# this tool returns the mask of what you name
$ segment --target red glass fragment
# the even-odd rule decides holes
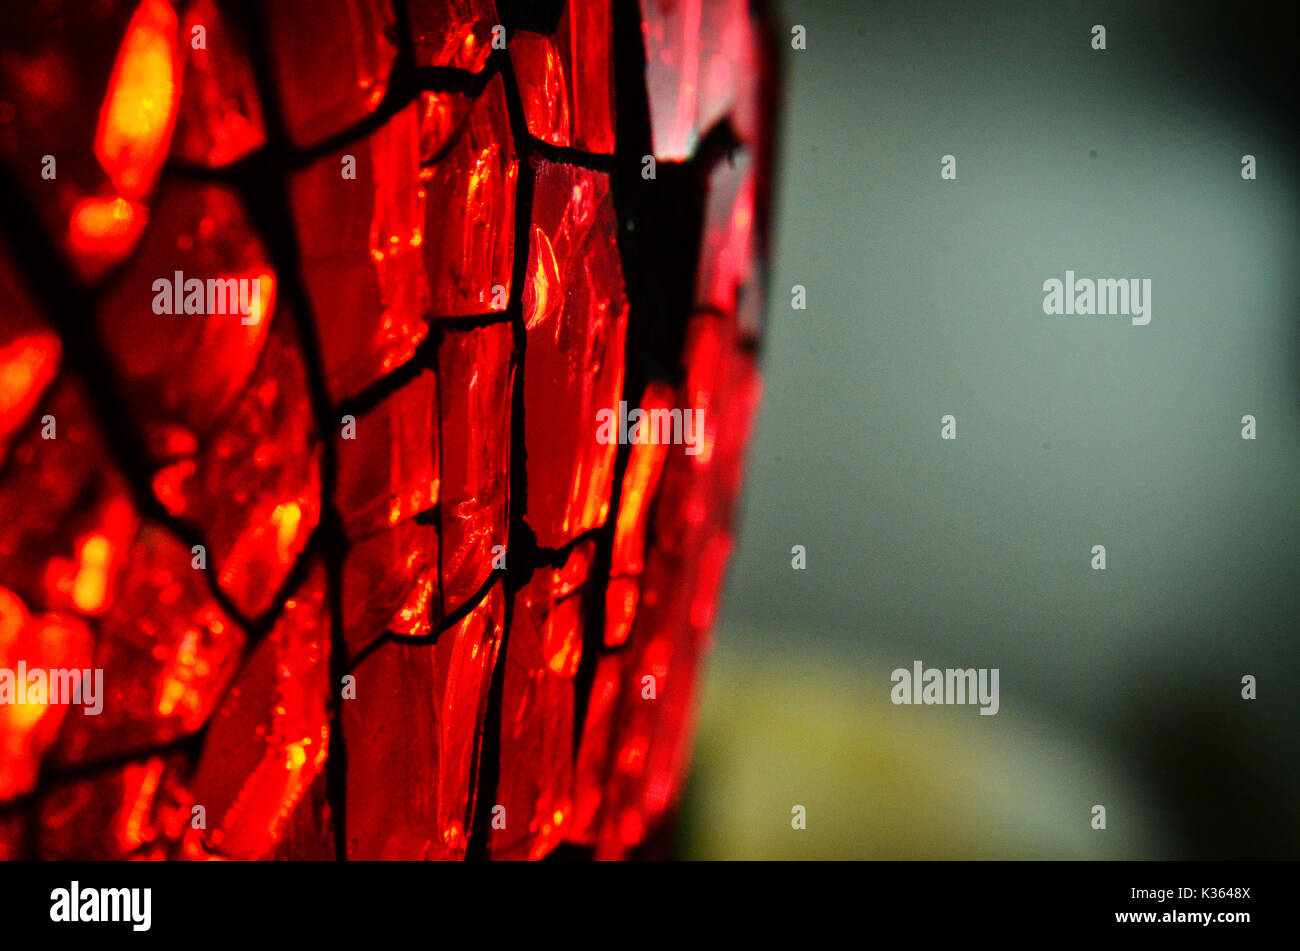
[[[529,134],[554,145],[567,147],[572,144],[573,133],[565,65],[560,56],[561,43],[558,37],[546,36],[528,31],[520,31],[513,36],[510,43],[510,55],[519,86]]]
[[[167,0],[142,0],[127,27],[100,111],[93,151],[121,196],[134,201],[145,197],[155,184],[167,150],[176,116],[179,96],[179,69],[177,47],[177,16]]]
[[[511,37],[509,47],[530,134],[553,145],[606,154],[614,152],[614,125],[612,40],[613,30],[611,0],[570,0],[552,37],[522,30]]]
[[[4,255],[0,254],[0,300],[4,300],[5,316],[0,325],[0,466],[4,464],[12,440],[30,419],[43,395],[58,372],[61,363],[62,349],[59,338],[39,316]]]
[[[606,586],[604,644],[609,647],[617,646],[625,642],[629,634],[633,623],[640,594],[640,585],[638,577],[625,577],[610,578]]]
[[[502,79],[498,76],[490,81],[451,143],[443,148],[443,156],[420,172],[425,183],[427,216],[424,246],[434,316],[464,316],[504,311],[510,294],[514,249],[514,223],[518,162],[511,137]]]
[[[408,11],[412,32],[417,66],[451,67],[477,72],[483,68],[492,48],[492,30],[499,22],[493,0],[409,0]]]
[[[78,200],[70,212],[66,237],[66,247],[82,280],[97,280],[112,266],[130,254],[144,231],[149,215],[147,206],[119,197],[90,197]]]
[[[337,857],[333,815],[327,795],[327,775],[323,768],[310,783],[280,828],[279,837],[270,856],[276,860],[301,861],[332,861]]]
[[[688,325],[684,356],[687,378],[683,395],[686,405],[705,410],[701,435],[701,451],[693,457],[671,452],[664,467],[656,525],[658,541],[667,550],[683,556],[699,551],[714,529],[728,524],[738,486],[743,447],[746,445],[760,388],[751,353],[741,350],[740,332],[735,320],[710,313],[695,314]]]
[[[751,272],[754,260],[754,201],[756,182],[748,152],[738,150],[730,161],[717,163],[710,177],[697,279],[696,302],[699,307],[731,313],[737,310],[741,288],[754,276]]]
[[[525,589],[523,605],[532,615],[534,626],[541,636],[542,655],[551,674],[569,678],[576,674],[582,653],[582,605],[577,593],[587,580],[594,553],[594,543],[584,542],[574,548],[563,565],[550,571],[549,589],[544,589],[536,572],[532,584]]]
[[[624,643],[630,631],[639,595],[639,576],[642,571],[649,509],[654,497],[669,445],[661,442],[642,442],[632,446],[621,490],[611,566],[611,576],[606,593],[606,621],[604,641],[608,647]],[[673,389],[661,383],[650,383],[640,401],[640,408],[648,413],[672,408],[674,397]]]
[[[169,459],[174,439],[192,445],[234,406],[254,373],[266,345],[275,310],[275,279],[266,255],[232,190],[216,186],[178,185],[162,191],[155,212],[155,224],[144,241],[141,255],[132,259],[103,300],[94,319],[106,356],[131,406],[143,424],[155,460]]]
[[[427,333],[429,294],[421,250],[425,237],[425,191],[419,179],[420,133],[418,108],[413,103],[373,133],[367,143],[348,145],[292,177],[290,191],[304,277],[316,319],[332,396],[337,400],[355,394],[393,368],[407,362]]]
[[[374,111],[387,93],[388,78],[397,49],[393,41],[396,23],[389,0],[283,0],[266,5],[263,12],[268,19],[269,44],[288,133],[295,146],[311,146],[348,128]]]
[[[492,858],[541,858],[566,837],[572,817],[574,684],[572,679],[581,658],[584,611],[582,601],[594,547],[589,541],[575,547],[561,568],[539,568],[516,596],[513,622],[507,642],[502,710],[500,772],[496,802],[504,808],[504,828],[494,826],[488,845]]]
[[[654,155],[660,160],[679,161],[690,158],[702,136],[723,119],[728,117],[744,141],[751,141],[758,126],[762,52],[759,46],[747,0],[640,0],[646,56],[646,80]]]
[[[617,414],[624,373],[624,343],[628,308],[616,241],[617,225],[606,174],[535,159],[536,181],[530,251],[523,303],[528,339],[524,374],[528,489],[527,518],[543,547],[559,547],[578,535],[603,523],[608,513],[617,440],[599,441],[598,410]]]
[[[108,477],[95,486],[93,499],[67,518],[51,541],[57,546],[45,561],[43,602],[49,609],[73,611],[89,616],[101,614],[114,603],[118,577],[128,559],[128,551],[137,529],[138,517],[122,486],[115,478]]]
[[[117,193],[79,202],[70,220],[69,243],[85,276],[96,274],[131,250],[148,216],[140,202],[152,191],[164,161],[177,114],[179,72],[177,48],[177,17],[167,0],[142,0],[128,24],[101,107],[93,151]]]
[[[55,614],[33,615],[26,604],[12,591],[0,587],[0,802],[12,799],[34,789],[44,753],[53,744],[65,719],[70,716],[89,719],[80,707],[50,703],[48,673],[39,694],[29,688],[36,683],[26,678],[26,670],[48,671],[62,669],[89,669],[93,646],[91,632],[76,618]]]
[[[488,696],[501,636],[504,602],[499,583],[461,622],[441,633],[437,645],[387,643],[356,668],[357,698],[344,704],[344,730],[349,742],[347,798],[349,859],[463,859],[476,797],[476,773]]]
[[[503,555],[506,542],[511,460],[511,401],[514,374],[512,330],[508,325],[503,324],[446,333],[439,350],[439,403],[441,410],[441,572],[444,615],[455,610],[481,588],[494,566],[497,545]]]
[[[590,846],[595,844],[599,811],[604,801],[610,745],[620,707],[621,692],[625,682],[624,668],[628,652],[623,651],[604,655],[598,662],[584,721],[575,770],[574,821],[569,833],[569,841]]]
[[[428,369],[384,399],[373,410],[358,419],[344,420],[338,442],[339,477],[336,499],[349,537],[356,539],[394,525],[432,507],[439,499],[437,380]]]
[[[0,154],[25,188],[47,231],[62,245],[79,278],[95,281],[133,250],[148,218],[147,195],[153,188],[167,152],[177,112],[179,79],[176,13],[167,0],[144,0],[137,4],[106,4],[83,10],[61,2],[21,6],[9,10],[0,52],[0,81],[13,108],[0,128]]]
[[[474,101],[464,94],[449,91],[445,92],[421,92],[419,100],[420,116],[420,164],[434,164],[442,159],[444,150],[454,141],[470,114]],[[428,178],[431,173],[426,172],[422,178]]]
[[[245,642],[244,632],[214,601],[203,572],[193,569],[190,550],[157,526],[146,525],[130,548],[118,597],[100,624],[93,665],[103,670],[105,695],[100,715],[77,716],[64,725],[58,759],[65,764],[102,759],[163,744],[199,729],[217,704],[240,663]]]
[[[597,754],[604,750],[604,781],[599,794],[588,785],[588,802],[601,801],[589,828],[596,833],[596,858],[621,858],[642,841],[650,828],[664,815],[682,779],[690,741],[689,719],[702,639],[688,624],[688,602],[694,579],[689,564],[656,552],[646,568],[645,592],[628,645],[631,653],[622,660],[618,688],[604,687],[617,693],[618,711],[611,715],[612,730],[606,739],[604,721],[597,719],[584,739],[590,750],[589,776],[598,775]]]
[[[371,536],[353,545],[346,556],[343,579],[343,619],[345,639],[350,657],[357,655],[379,636],[388,631],[404,635],[425,636],[441,616],[438,577],[438,538],[433,526],[407,519],[390,530]]]
[[[304,368],[287,323],[278,322],[271,332],[265,353],[243,396],[192,459],[177,461],[155,475],[155,492],[174,514],[198,525],[211,547],[206,559],[218,573],[219,583],[243,612],[254,615],[266,610],[317,523],[320,512],[320,447],[311,413]]]
[[[661,442],[641,442],[632,446],[620,496],[620,507],[616,527],[611,572],[615,575],[639,574],[642,569],[648,509],[653,499],[669,446]],[[674,389],[660,383],[650,383],[638,404],[645,413],[672,409],[674,402]]]
[[[183,754],[154,756],[56,786],[39,802],[39,852],[45,860],[157,860],[178,857],[178,844],[190,819],[189,794],[185,784],[189,766]]]
[[[61,587],[49,574],[51,559],[62,559],[61,566],[79,561],[79,544],[103,527],[105,515],[125,491],[114,469],[109,465],[84,392],[71,379],[58,380],[36,411],[39,415],[18,436],[4,471],[0,475],[0,538],[0,580],[36,611],[56,606],[46,600]],[[59,607],[71,606],[69,597],[56,599]],[[121,527],[115,518],[111,535],[116,538]],[[108,562],[99,562],[107,570]]]
[[[256,647],[212,721],[193,783],[193,803],[204,807],[207,828],[186,830],[185,851],[191,857],[261,858],[270,855],[291,823],[292,815],[325,762],[329,736],[327,713],[330,685],[328,656],[330,629],[323,569],[316,565],[305,582],[286,603],[284,612],[267,638]]]
[[[227,19],[215,0],[195,0],[184,13],[182,28],[183,76],[173,155],[196,165],[220,167],[241,159],[264,144],[265,134],[260,103],[244,38],[238,24]]]

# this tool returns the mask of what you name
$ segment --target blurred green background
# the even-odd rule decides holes
[[[1300,856],[1300,715],[1300,316],[1297,312],[1296,4],[789,2],[777,8],[785,77],[763,404],[751,449],[739,537],[700,701],[696,757],[680,819],[678,855],[695,858],[1196,858]],[[1043,316],[1041,282],[1071,269],[1081,276],[1152,279],[1152,322]],[[928,666],[1000,668],[1001,713],[982,718],[974,707],[892,706],[889,672],[919,659]],[[789,50],[790,25],[807,26],[808,50]],[[790,310],[790,285],[807,286],[808,310]],[[940,441],[940,416],[956,415],[958,440]],[[1242,154],[1257,156],[1258,181],[1240,179]],[[1091,545],[1107,546],[1107,571],[1090,570]],[[1242,675],[1258,677],[1259,699],[1240,699]],[[942,155],[957,157],[957,181],[939,179]],[[1258,439],[1241,440],[1241,416],[1258,418]],[[1107,50],[1090,49],[1094,23],[1107,26]],[[1092,831],[1090,808],[1106,805],[1107,830]],[[807,830],[791,830],[792,805],[807,807]],[[807,570],[791,569],[793,544],[807,546]]]

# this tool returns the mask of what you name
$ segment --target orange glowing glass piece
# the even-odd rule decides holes
[[[54,374],[48,364],[49,356],[57,353],[59,348],[57,338],[47,336],[39,340],[22,338],[7,346],[0,348],[0,415],[8,415],[28,401],[30,395],[42,379],[48,380]]]
[[[623,643],[628,639],[635,616],[640,593],[640,582],[638,577],[610,578],[606,591],[606,624],[604,634],[604,644],[612,647]]]
[[[6,343],[0,344],[0,460],[5,441],[16,432],[32,412],[41,396],[58,371],[61,353],[61,345],[57,336],[47,331],[20,335]]]
[[[147,217],[146,208],[118,197],[114,198],[86,198],[77,203],[71,215],[68,239],[68,245],[75,254],[91,257],[117,258],[128,254],[143,230]]]
[[[95,154],[116,189],[127,198],[140,199],[152,189],[166,154],[177,111],[177,16],[167,0],[143,0],[127,27],[101,109],[94,147]]]
[[[72,595],[74,604],[84,613],[96,613],[104,607],[107,593],[107,573],[112,554],[112,544],[106,535],[98,533],[87,537],[80,546],[79,562]]]
[[[144,765],[128,767],[128,772],[135,781],[127,784],[127,788],[134,791],[134,795],[127,798],[122,811],[122,817],[119,827],[119,846],[123,852],[128,853],[140,847],[146,839],[146,823],[163,774],[164,762],[162,757],[151,757]]]

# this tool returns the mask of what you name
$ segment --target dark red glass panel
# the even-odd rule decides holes
[[[144,426],[144,434],[156,459],[176,456],[174,442],[193,447],[221,416],[229,413],[258,366],[275,314],[275,279],[263,249],[232,189],[184,184],[165,189],[159,197],[153,221],[141,248],[103,299],[95,319],[105,356]],[[243,302],[248,303],[249,315],[239,312]]]
[[[225,14],[215,0],[195,0],[184,13],[180,36],[189,40],[180,46],[183,58],[180,102],[175,134],[174,156],[197,165],[222,166],[241,159],[265,143],[265,131],[253,71],[244,37],[237,22]]]
[[[41,799],[38,814],[38,848],[43,858],[78,860],[154,860],[178,857],[179,844],[190,819],[189,795],[186,783],[189,767],[184,754],[156,755],[93,775],[60,783]]]
[[[429,298],[422,248],[425,239],[426,195],[420,180],[420,118],[416,104],[409,105],[372,134],[367,141],[344,146],[293,177],[290,190],[302,262],[302,272],[315,316],[332,394],[336,400],[356,393],[389,371],[409,361],[426,332]]]
[[[302,146],[318,143],[358,122],[373,112],[383,99],[396,52],[394,15],[389,0],[283,0],[265,5],[270,48],[288,134],[295,144]]]

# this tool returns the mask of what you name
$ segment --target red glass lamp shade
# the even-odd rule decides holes
[[[258,4],[127,0],[9,10],[0,46],[0,177],[5,209],[0,253],[0,670],[103,670],[102,711],[50,702],[0,702],[0,858],[539,858],[562,851],[606,857],[632,856],[672,814],[689,756],[693,691],[727,557],[743,452],[754,410],[770,149],[768,37],[745,0],[497,2],[490,0],[323,0]],[[701,411],[698,446],[597,439],[597,413],[624,408]],[[244,308],[213,312],[211,280],[242,291]]]

